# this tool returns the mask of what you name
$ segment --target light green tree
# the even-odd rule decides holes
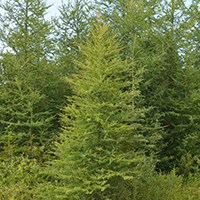
[[[56,59],[58,67],[61,69],[64,75],[68,76],[76,72],[75,66],[75,62],[79,57],[79,46],[85,39],[88,34],[89,27],[90,27],[93,20],[93,7],[91,2],[87,0],[77,0],[75,1],[62,1],[62,5],[59,7],[59,11],[60,15],[56,20],[55,18],[55,24],[57,32],[57,44]]]
[[[137,178],[141,176],[146,172],[152,170],[152,165],[150,168],[150,157],[144,155],[144,151],[149,148],[153,148],[156,142],[160,137],[156,130],[150,139],[140,133],[147,131],[147,128],[142,126],[141,121],[145,119],[145,113],[148,111],[144,108],[133,108],[132,103],[133,92],[130,90],[125,91],[122,89],[134,83],[131,81],[124,82],[120,75],[128,69],[126,63],[121,61],[119,50],[119,46],[113,41],[114,37],[106,26],[101,26],[99,21],[99,25],[93,28],[86,43],[81,46],[80,54],[84,57],[84,61],[76,61],[80,72],[67,79],[71,84],[75,94],[70,99],[70,104],[62,110],[64,113],[62,118],[63,124],[63,132],[57,145],[56,153],[57,159],[51,162],[47,170],[50,175],[57,183],[53,181],[51,185],[45,186],[47,193],[43,191],[42,194],[47,195],[51,195],[52,198],[59,199],[122,199],[134,196],[134,181],[137,182]],[[52,194],[48,194],[50,190]]]

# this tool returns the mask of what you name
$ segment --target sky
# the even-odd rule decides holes
[[[47,5],[53,4],[53,5],[49,10],[49,12],[47,16],[47,19],[50,19],[52,15],[53,16],[58,16],[59,14],[58,7],[61,6],[62,2],[62,0],[46,0]],[[186,5],[189,5],[192,1],[193,0],[186,0]],[[63,2],[68,2],[68,0],[63,0]],[[6,0],[2,0],[4,1]],[[74,0],[70,0],[72,1]]]
[[[49,5],[53,4],[53,6],[49,9],[49,13],[47,14],[47,18],[50,19],[52,15],[53,16],[58,16],[59,14],[58,7],[61,6],[62,3],[61,2],[62,0],[46,0],[46,4]],[[67,3],[67,0],[63,0],[63,2],[65,2],[66,1]]]
[[[49,10],[47,16],[46,14],[46,19],[50,19],[52,15],[53,16],[58,16],[59,14],[58,7],[61,6],[62,2],[61,4],[62,0],[46,0],[46,4],[49,5],[53,4],[52,5],[52,6]],[[189,5],[192,1],[193,0],[186,0],[187,5]],[[5,0],[0,0],[0,3],[4,3],[7,1]],[[66,2],[67,4],[68,0],[63,0],[64,4]],[[1,12],[2,12],[1,8],[0,11]],[[74,0],[70,0],[72,1]]]
[[[48,13],[46,17],[48,18],[46,19],[50,19],[52,15],[53,16],[57,16],[56,15],[58,16],[59,14],[58,7],[61,6],[62,2],[61,4],[62,0],[45,0],[47,5],[51,5],[52,3],[52,7],[50,9],[49,7]],[[0,0],[0,3],[4,3],[8,0]],[[63,2],[68,2],[68,0],[63,0]],[[2,9],[0,9],[0,13],[2,13]]]
[[[49,8],[47,15],[45,17],[47,20],[50,20],[51,19],[51,16],[59,16],[59,11],[58,11],[59,6],[61,6],[62,3],[62,1],[65,3],[67,3],[69,0],[45,0],[45,1],[47,5],[53,5]],[[192,0],[186,0],[186,4],[189,5],[192,2]],[[9,1],[9,0],[0,0],[0,5],[1,3],[5,3],[6,1]],[[0,9],[0,12],[2,14],[3,11],[4,10]],[[72,2],[76,0],[70,0]],[[1,43],[0,43],[0,47],[1,47]],[[93,0],[91,0],[92,2]]]

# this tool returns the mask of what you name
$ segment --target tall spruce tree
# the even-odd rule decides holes
[[[151,106],[152,110],[145,121],[145,124],[149,124],[158,119],[164,129],[163,136],[163,144],[164,148],[161,148],[160,156],[161,164],[157,166],[165,171],[179,165],[179,160],[184,154],[185,138],[188,138],[188,134],[198,132],[198,109],[193,109],[195,104],[194,99],[198,100],[198,91],[194,88],[198,88],[197,80],[199,80],[197,70],[194,70],[194,61],[197,60],[197,50],[198,46],[196,41],[198,33],[197,20],[199,15],[198,7],[199,1],[193,1],[189,10],[183,0],[163,1],[125,1],[121,0],[111,1],[101,1],[105,9],[104,18],[113,29],[119,36],[120,45],[124,47],[121,53],[122,59],[127,61],[130,64],[129,73],[132,73],[132,79],[141,80],[139,85],[134,84],[132,88],[138,87],[141,93],[140,100],[134,106]],[[145,73],[136,74],[141,68]],[[130,80],[130,77],[124,74],[125,80]],[[191,122],[195,117],[195,121]],[[198,137],[196,137],[196,144]]]
[[[179,28],[186,29],[182,32],[184,33],[181,41],[179,42],[181,46],[180,50],[180,56],[182,60],[182,67],[179,71],[179,81],[176,80],[176,84],[179,89],[179,101],[174,101],[176,117],[178,122],[177,127],[179,130],[179,134],[182,142],[179,148],[181,160],[177,159],[180,173],[188,175],[188,172],[194,171],[196,162],[196,159],[200,157],[199,144],[199,113],[200,113],[198,105],[199,105],[199,80],[200,78],[198,66],[198,54],[199,56],[198,47],[199,47],[196,33],[199,31],[198,23],[199,9],[199,1],[193,1],[190,6],[183,10],[184,18]],[[186,168],[185,163],[189,163]]]
[[[0,17],[1,26],[0,33],[0,39],[4,46],[4,49],[1,53],[1,74],[0,99],[1,103],[0,107],[1,113],[0,129],[1,135],[1,148],[6,140],[7,132],[7,126],[10,127],[14,135],[13,139],[16,146],[15,150],[19,153],[30,153],[32,157],[42,158],[44,150],[52,142],[50,142],[58,132],[59,128],[58,116],[54,117],[59,111],[58,106],[64,103],[64,96],[69,92],[67,85],[63,83],[56,65],[53,61],[54,44],[52,42],[53,27],[44,17],[49,7],[41,0],[11,0],[0,6],[5,11]]]
[[[134,181],[137,182],[137,177],[143,175],[146,164],[147,169],[151,171],[150,162],[150,157],[144,155],[144,151],[149,148],[153,148],[159,136],[155,129],[151,138],[145,137],[145,132],[147,128],[142,126],[141,121],[145,119],[145,114],[146,110],[143,108],[134,108],[132,105],[132,98],[136,93],[130,89],[125,91],[122,88],[131,86],[133,81],[124,81],[121,74],[128,70],[126,63],[121,61],[119,50],[119,46],[113,42],[114,38],[106,26],[101,26],[99,22],[99,25],[93,28],[86,43],[81,46],[80,54],[84,57],[84,61],[76,61],[77,65],[80,69],[79,73],[66,79],[71,83],[75,95],[70,98],[70,105],[64,108],[64,113],[62,118],[63,124],[63,132],[57,145],[56,160],[51,162],[48,170],[50,174],[56,182],[52,182],[42,194],[46,196],[51,195],[51,197],[61,199],[104,199],[133,198],[134,194]],[[144,135],[140,134],[144,131]]]
[[[127,62],[129,70],[121,74],[124,81],[133,81],[131,88],[132,92],[140,90],[140,95],[138,96],[136,92],[132,99],[132,105],[135,107],[142,107],[151,108],[151,111],[146,114],[146,118],[143,122],[143,126],[152,127],[159,124],[160,113],[156,109],[158,102],[155,104],[155,96],[159,96],[158,92],[157,84],[163,71],[162,62],[164,54],[164,50],[161,44],[158,29],[160,23],[156,16],[158,15],[159,8],[160,4],[159,0],[150,1],[118,0],[112,1],[102,0],[100,4],[104,9],[102,16],[104,22],[112,28],[112,31],[116,33],[118,41],[121,47],[120,54],[123,61]],[[152,135],[152,131],[144,133],[150,136]],[[124,90],[129,90],[130,88],[124,88]]]
[[[197,95],[196,90],[198,84],[196,82],[199,78],[194,67],[194,60],[193,49],[195,45],[192,34],[196,19],[195,9],[188,9],[184,1],[165,1],[163,8],[164,15],[162,18],[162,24],[161,29],[164,34],[163,40],[166,51],[165,57],[163,61],[163,66],[165,66],[165,77],[166,83],[163,98],[163,105],[159,105],[160,111],[163,115],[162,119],[162,123],[165,128],[164,141],[166,145],[161,154],[161,159],[163,162],[158,166],[164,170],[168,170],[179,166],[180,158],[187,153],[183,150],[186,143],[183,142],[184,138],[191,134],[197,133],[199,128],[197,124],[198,122],[198,110],[197,112],[193,109],[195,104],[193,96]],[[196,7],[193,3],[192,7]]]

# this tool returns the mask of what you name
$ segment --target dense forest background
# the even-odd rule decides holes
[[[200,199],[200,173],[199,169],[200,161],[200,0],[192,0],[189,6],[182,0],[112,0],[90,1],[84,0],[64,1],[58,11],[60,17],[53,17],[49,20],[44,19],[50,7],[42,0],[7,0],[6,3],[1,3],[0,8],[5,11],[0,16],[0,157],[0,199],[87,199],[101,200],[106,199],[138,199],[145,200]]]

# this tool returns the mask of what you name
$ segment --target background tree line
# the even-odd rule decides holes
[[[44,19],[49,7],[43,0],[10,0],[0,6],[5,11],[0,16],[0,39],[1,43],[0,62],[0,199],[189,199],[199,199],[200,195],[198,191],[200,141],[199,135],[200,107],[200,72],[200,46],[199,42],[200,36],[199,0],[192,0],[188,7],[184,0],[129,0],[95,1],[79,0],[63,2],[59,10],[59,17],[53,17],[49,20]]]

